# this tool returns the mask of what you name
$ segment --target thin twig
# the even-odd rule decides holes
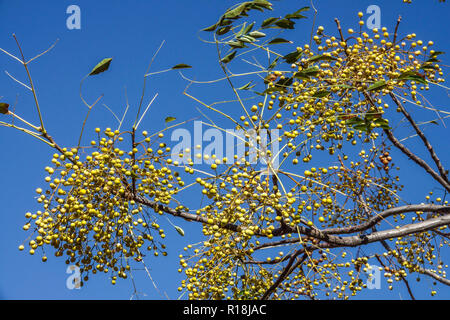
[[[33,90],[28,86],[22,82],[18,80],[10,74],[9,75],[8,71],[5,70],[5,73],[11,78],[18,83],[31,91]]]
[[[397,97],[390,92],[390,97],[401,111],[406,118],[410,123],[416,132],[423,142],[431,156],[437,167],[441,177],[448,183],[449,182],[446,171],[443,166],[442,163],[427,138],[414,121],[411,116],[407,111],[402,104],[397,98]]]
[[[45,129],[41,112],[36,92],[30,72],[21,47],[17,38],[15,34],[13,34],[13,38],[14,38],[19,49],[22,59],[22,63],[27,73],[28,78],[30,83],[31,91],[32,89],[33,96],[38,113],[41,126],[41,130],[44,134],[45,133]]]

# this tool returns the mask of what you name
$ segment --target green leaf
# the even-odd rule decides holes
[[[175,230],[182,236],[186,235],[185,234],[184,231],[181,227],[177,226],[174,226]]]
[[[382,80],[383,81],[378,81],[374,83],[367,89],[368,91],[379,90],[386,86],[386,81]]]
[[[320,69],[316,67],[310,67],[294,74],[295,79],[296,78],[308,80],[313,76],[317,76],[317,75],[320,71]]]
[[[271,3],[265,0],[253,0],[255,1],[250,1],[244,2],[232,9],[228,9],[223,16],[223,18],[228,19],[237,19],[241,17],[242,16],[248,16],[247,12],[252,9],[257,9],[255,10],[264,11],[262,10],[267,9],[271,10],[273,8],[272,7]]]
[[[328,96],[330,93],[329,91],[325,90],[320,90],[318,91],[312,95],[312,97],[321,98]]]
[[[304,7],[300,9],[291,14],[286,15],[285,18],[288,19],[298,19],[307,18],[299,13],[306,11],[307,11],[311,8],[307,7]]]
[[[266,34],[258,31],[253,31],[248,34],[248,35],[254,38],[261,38],[266,36]]]
[[[242,25],[242,26],[239,32],[238,32],[234,35],[237,37],[241,35],[246,34],[244,32],[246,28],[247,24],[247,22],[244,22]]]
[[[0,113],[3,114],[8,114],[9,110],[8,111],[9,105],[10,104],[4,103],[0,103]]]
[[[284,56],[283,57],[283,58],[286,62],[291,64],[297,62],[300,57],[302,56],[303,52],[295,51],[290,53],[289,53]]]
[[[366,132],[370,131],[369,126],[370,125],[364,124],[356,124],[358,125],[354,125],[353,128],[360,131]]]
[[[373,121],[376,122],[380,119],[381,119],[381,113],[375,112],[371,112],[373,113],[366,113],[364,118],[365,118],[366,121],[371,122]]]
[[[273,62],[269,65],[268,70],[272,70],[276,66],[279,59],[279,56],[278,56],[272,61]]]
[[[308,62],[313,62],[322,60],[325,61],[336,61],[337,59],[333,57],[326,55],[325,55],[321,54],[323,55],[318,55],[314,56],[309,59],[308,58]]]
[[[223,35],[230,31],[232,27],[233,26],[229,25],[227,26],[226,26],[219,28],[216,32],[217,35]]]
[[[246,47],[244,43],[245,42],[239,41],[228,41],[227,43],[230,47],[235,48],[242,48]]]
[[[235,56],[237,51],[234,51],[232,52],[224,57],[224,58],[221,59],[221,62],[227,64],[225,63],[229,63],[232,59],[233,60]]]
[[[293,78],[283,78],[285,79],[281,79],[274,85],[281,87],[287,87],[291,86],[291,85],[293,82]]]
[[[292,21],[288,19],[282,19],[277,21],[276,20],[275,25],[278,27],[284,29],[294,29],[295,22]]]
[[[256,41],[256,39],[247,35],[243,35],[239,37],[238,40],[246,43],[251,43],[255,41]]]
[[[269,1],[265,0],[254,0],[253,3],[253,5],[257,6],[270,10],[272,10],[272,5]]]
[[[379,118],[375,120],[374,123],[378,124],[382,129],[391,129],[388,123],[389,123],[387,119]]]
[[[171,116],[165,118],[165,123],[168,123],[173,121],[177,119],[174,117],[169,117]]]
[[[230,20],[228,20],[223,17],[221,17],[221,19],[216,23],[215,24],[203,29],[202,30],[202,31],[206,31],[210,32],[214,31],[220,26],[226,26],[232,24],[232,21]]]
[[[247,90],[251,89],[257,85],[253,84],[255,85],[252,85],[252,81],[249,82],[243,86],[239,88],[236,89],[239,90]]]
[[[271,17],[266,19],[262,22],[261,27],[263,28],[267,28],[271,25],[275,23],[275,22],[279,20],[279,18],[275,17]]]
[[[254,21],[253,23],[252,23],[249,25],[244,28],[246,29],[244,29],[242,34],[245,35],[249,33],[252,29],[255,23]]]
[[[365,121],[360,118],[355,116],[356,117],[349,118],[351,119],[346,120],[346,124],[349,126],[351,126],[359,124],[363,124],[364,122]]]
[[[174,69],[172,70],[177,69],[192,68],[192,66],[185,64],[178,64],[174,66],[170,69]]]
[[[440,51],[436,51],[429,56],[431,57],[435,57],[442,54],[445,54],[445,52]]]
[[[340,85],[335,85],[335,87],[346,89],[353,89],[353,87],[349,85],[343,84],[338,84]]]
[[[248,2],[244,2],[235,8],[230,10],[230,9],[224,14],[224,18],[229,19],[234,19],[239,17],[248,7]]]
[[[295,13],[293,14],[289,14],[284,17],[287,19],[299,19],[306,18],[308,17],[299,14],[295,14]]]
[[[272,40],[268,43],[269,45],[274,44],[292,43],[293,42],[282,38],[276,38]]]
[[[95,75],[103,72],[107,70],[108,70],[109,67],[112,60],[112,58],[105,58],[99,63],[95,66],[89,74],[89,76],[91,75]]]
[[[212,25],[201,30],[201,31],[205,31],[210,32],[215,31],[219,24],[220,23],[215,23],[217,24]]]
[[[405,72],[399,75],[397,79],[405,81],[406,80],[413,81],[424,84],[428,84],[428,83],[424,76],[416,72],[410,71],[406,72]]]
[[[437,70],[439,69],[432,64],[427,62],[423,64],[420,68],[420,69],[425,70]]]
[[[440,62],[440,60],[434,57],[431,58],[426,61],[427,62]]]

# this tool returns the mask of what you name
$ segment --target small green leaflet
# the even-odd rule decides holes
[[[210,26],[206,28],[202,29],[202,31],[206,31],[210,32],[216,30],[216,29],[218,25],[218,23],[215,24]]]
[[[280,19],[275,17],[271,17],[267,19],[262,22],[261,27],[263,28],[267,28],[271,25],[275,23],[275,22],[279,20]]]
[[[175,69],[192,68],[192,66],[185,64],[178,64],[174,66],[170,69],[176,70]]]
[[[257,85],[253,84],[252,86],[252,81],[249,82],[243,86],[239,88],[236,89],[240,90],[247,90],[251,89]]]
[[[313,62],[322,60],[327,61],[333,61],[337,60],[336,58],[326,55],[318,55],[314,56],[309,59],[308,58],[308,62]]]
[[[254,0],[252,1],[247,1],[240,4],[236,6],[230,8],[223,14],[218,22],[206,28],[202,29],[202,31],[207,31],[211,32],[216,30],[218,27],[222,27],[226,26],[231,25],[233,21],[245,16],[248,16],[248,11],[253,10],[264,11],[264,9],[272,10],[272,4],[265,0]],[[225,33],[229,30],[223,29],[225,30],[220,31]],[[250,33],[251,28],[245,31]]]
[[[229,10],[224,14],[224,18],[227,19],[233,19],[238,18],[243,12],[244,14],[247,9],[248,11],[248,2],[245,2],[231,10]]]
[[[108,70],[109,67],[112,60],[112,58],[105,58],[99,63],[95,66],[89,74],[89,76],[91,75],[95,75],[103,72],[107,70]]]
[[[202,31],[206,31],[210,32],[214,31],[220,26],[226,26],[231,24],[232,22],[231,20],[227,20],[223,18],[221,18],[220,21],[215,24],[203,29],[202,30]]]
[[[218,29],[216,32],[217,35],[223,35],[230,31],[232,26],[230,24],[229,26],[225,26]]]
[[[326,90],[320,90],[318,91],[312,95],[312,97],[321,98],[328,96],[331,93]]]
[[[243,27],[242,33],[238,34],[239,35],[247,35],[252,29],[255,23],[256,22],[254,22],[250,24],[244,28]]]
[[[232,52],[224,57],[224,58],[221,59],[221,62],[227,64],[225,63],[229,63],[235,56],[237,51],[234,51]]]
[[[174,226],[175,230],[182,236],[186,235],[185,234],[184,231],[181,227],[177,226]]]
[[[420,69],[425,70],[438,70],[438,68],[433,65],[432,62],[426,61],[428,62],[423,63],[420,68]]]
[[[251,43],[255,41],[256,39],[248,35],[242,35],[237,38],[238,40],[246,43]]]
[[[245,42],[239,41],[228,41],[227,43],[230,47],[235,48],[242,48],[246,47],[244,43]]]
[[[169,117],[171,116],[165,118],[165,123],[168,123],[173,121],[177,119],[174,117]]]
[[[378,125],[380,128],[385,129],[390,129],[387,119],[380,118],[376,118],[380,114],[366,114],[364,118],[364,119],[357,117],[356,116],[350,119],[346,120],[346,124],[354,129],[368,133],[372,130],[371,124],[372,122]]]
[[[291,78],[287,78],[281,79],[274,85],[281,87],[287,87],[291,86],[293,82],[293,78],[289,77]]]
[[[300,79],[309,80],[311,76],[315,76],[320,72],[319,68],[315,67],[310,67],[294,74],[294,77]]]
[[[407,80],[413,81],[424,84],[428,84],[424,76],[416,72],[410,71],[409,72],[405,72],[400,75],[399,75],[397,79],[400,80],[404,81]]]
[[[269,65],[268,70],[271,70],[276,66],[279,59],[279,56],[278,56],[272,61],[273,62]]]
[[[353,87],[349,85],[343,84],[338,84],[340,85],[335,85],[334,87],[346,89],[353,89]]]
[[[261,38],[266,36],[266,34],[258,31],[253,31],[248,34],[248,35],[254,38]]]
[[[386,86],[386,83],[383,79],[382,81],[378,81],[374,83],[367,89],[368,91],[379,90]]]
[[[374,121],[376,119],[380,119],[381,117],[381,113],[375,112],[367,112],[364,117],[365,121],[370,122]]]
[[[375,120],[374,123],[379,124],[382,129],[387,129],[387,130],[391,129],[389,125],[388,126],[388,121],[387,119],[379,118]]]
[[[3,114],[8,114],[9,110],[8,112],[9,104],[5,103],[0,103],[0,113]]]
[[[265,0],[255,0],[253,1],[248,1],[241,4],[233,9],[230,9],[225,13],[223,17],[227,19],[236,19],[241,17],[239,16],[248,16],[247,12],[252,9],[263,11],[264,7],[266,9],[272,10],[271,3]]]
[[[292,21],[288,19],[282,19],[277,21],[276,20],[275,25],[278,27],[284,29],[294,29],[295,22]]]
[[[441,51],[440,51],[437,51],[433,52],[431,55],[430,53],[430,57],[434,58],[439,55],[444,54],[446,53]]]
[[[307,18],[299,13],[306,11],[307,11],[311,8],[307,7],[304,7],[300,9],[291,14],[286,15],[285,18],[288,19],[298,19]]]
[[[269,44],[280,44],[287,43],[291,43],[293,42],[282,38],[276,38],[272,40],[267,44],[271,45]]]
[[[369,130],[369,126],[367,124],[363,123],[364,124],[358,124],[353,126],[354,129],[365,132],[367,133]]]
[[[351,118],[347,120],[346,119],[346,124],[352,126],[358,124],[360,124],[364,122],[365,121],[356,116],[355,116]],[[344,115],[347,116],[349,115]]]
[[[283,55],[283,59],[287,62],[285,63],[290,63],[290,64],[294,63],[301,57],[303,53],[298,51],[294,51],[294,52],[289,53],[284,56]]]

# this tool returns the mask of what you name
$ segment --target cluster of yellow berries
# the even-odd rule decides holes
[[[268,102],[262,102],[252,106],[250,118],[246,115],[241,115],[242,127],[256,126],[262,128],[276,128],[283,131],[282,140],[288,148],[283,152],[283,158],[295,154],[293,164],[311,161],[311,150],[327,150],[331,155],[343,147],[343,141],[349,141],[355,146],[355,133],[367,132],[369,138],[375,139],[379,134],[372,129],[389,127],[389,120],[382,118],[389,106],[383,98],[394,90],[400,94],[410,97],[417,104],[422,104],[420,90],[429,90],[429,82],[441,83],[443,79],[439,77],[443,74],[438,62],[439,51],[430,50],[433,42],[425,43],[421,40],[416,40],[416,34],[410,34],[401,39],[384,28],[371,30],[372,35],[365,32],[348,29],[349,37],[340,39],[326,34],[323,27],[318,27],[317,34],[313,38],[317,46],[316,52],[308,44],[298,48],[292,53],[298,57],[292,64],[293,72],[273,71],[272,77],[268,77],[268,86],[267,93],[272,93]],[[271,116],[262,117],[266,109],[275,111]]]
[[[374,164],[378,154],[374,148],[370,153],[360,152],[361,161],[347,163],[348,157],[343,158],[347,165],[313,168],[304,171],[301,179],[296,182],[296,187],[286,190],[272,185],[272,177],[261,176],[257,170],[248,164],[237,161],[216,177],[206,178],[196,178],[196,182],[203,187],[203,194],[212,200],[209,204],[197,210],[197,214],[209,220],[203,225],[203,233],[209,239],[187,255],[180,255],[180,272],[184,271],[188,279],[183,281],[179,290],[187,289],[191,299],[241,299],[262,296],[275,280],[271,272],[263,268],[256,268],[251,264],[246,265],[244,261],[252,261],[255,251],[261,244],[261,239],[274,239],[273,231],[282,223],[295,230],[296,226],[305,225],[325,228],[350,226],[365,220],[367,215],[363,204],[359,202],[347,203],[349,199],[357,199],[359,192],[365,194],[364,200],[371,204],[372,209],[381,211],[394,206],[398,203],[396,192],[401,190],[403,186],[398,185],[398,177],[392,177],[386,174],[380,177],[381,167]],[[312,288],[300,294],[312,295],[312,289],[317,285],[326,283],[325,278],[311,279],[297,275],[294,282],[286,280],[287,292],[297,287]],[[360,277],[353,277],[346,288],[351,290],[353,295],[362,289]],[[337,269],[341,263],[319,265],[327,259],[321,256],[316,262],[316,267],[325,272],[329,268]],[[268,257],[264,263],[271,265],[285,261],[288,256],[282,252],[274,258]],[[247,282],[240,281],[242,274],[232,272],[233,268],[241,268]],[[223,227],[230,223],[238,227],[236,231]],[[305,244],[316,243],[315,239],[305,239]],[[328,276],[328,282],[336,277],[334,272]],[[295,238],[294,234],[287,234],[281,238]],[[336,296],[342,296],[344,291],[340,290]],[[188,245],[186,252],[193,247]]]
[[[82,155],[83,149],[64,149],[64,154],[54,154],[52,161],[52,166],[46,167],[48,188],[44,190],[39,187],[36,191],[38,195],[37,200],[43,208],[35,213],[27,213],[25,216],[28,221],[22,229],[33,231],[33,239],[29,241],[29,253],[34,254],[38,249],[43,251],[43,261],[47,260],[45,246],[49,245],[55,248],[55,256],[66,256],[66,263],[80,266],[85,282],[90,273],[104,272],[112,274],[112,284],[116,282],[117,277],[126,278],[129,271],[131,259],[141,261],[148,249],[156,256],[160,253],[166,256],[165,247],[158,238],[165,238],[164,231],[147,212],[148,208],[138,203],[135,196],[142,196],[161,204],[168,204],[172,196],[183,183],[177,172],[172,171],[162,159],[167,156],[168,151],[163,143],[159,144],[154,152],[150,146],[151,142],[148,137],[129,152],[119,149],[117,145],[124,140],[120,132],[107,129],[103,132],[104,136],[100,137],[100,129],[96,129],[99,139],[90,143],[93,150],[90,154]],[[20,249],[25,249],[23,244]]]
[[[431,50],[432,40],[425,44],[413,34],[398,38],[386,28],[374,29],[370,33],[348,29],[348,39],[327,35],[323,27],[319,27],[313,39],[318,48],[315,52],[309,44],[284,57],[294,71],[272,71],[266,79],[268,99],[253,105],[249,113],[241,116],[239,126],[243,128],[279,129],[282,133],[278,139],[283,147],[281,166],[289,157],[294,165],[311,162],[314,152],[327,150],[330,156],[326,162],[338,164],[325,167],[310,167],[305,170],[278,169],[274,177],[262,176],[257,168],[243,161],[233,163],[214,177],[196,178],[210,202],[196,212],[209,221],[203,227],[203,233],[209,239],[190,252],[180,256],[180,271],[187,275],[179,290],[187,290],[190,299],[241,299],[261,297],[283,272],[281,267],[294,250],[319,243],[316,239],[305,237],[303,242],[290,245],[288,253],[267,250],[266,259],[256,259],[264,255],[256,254],[266,240],[279,236],[280,226],[285,225],[292,230],[301,225],[324,228],[346,227],[362,223],[368,219],[367,203],[371,210],[379,212],[397,206],[402,199],[397,195],[403,188],[394,172],[395,166],[383,142],[375,142],[381,136],[377,128],[390,129],[389,121],[383,117],[390,106],[385,100],[392,92],[409,96],[418,105],[422,104],[420,91],[429,89],[429,83],[441,83],[443,74],[437,58],[441,52]],[[306,275],[302,268],[296,269],[280,285],[273,298],[315,297],[320,287],[326,291],[326,295],[346,299],[367,287],[367,273],[371,266],[369,261],[374,255],[345,260],[345,250],[339,262],[330,249],[312,251],[304,265],[310,270]],[[418,254],[406,251],[404,264],[392,265],[386,275],[390,288],[392,280],[401,280],[405,274],[417,270]],[[386,252],[384,256],[389,261],[413,245],[410,241],[408,246],[401,246],[399,251]],[[296,234],[287,233],[280,237],[287,243],[295,243]],[[228,223],[238,227],[234,231],[224,228]],[[357,153],[345,145],[361,146]],[[407,217],[401,214],[392,218],[396,222]],[[435,255],[424,250],[425,256],[432,260]],[[431,237],[419,240],[425,244]],[[361,19],[359,26],[365,25]]]

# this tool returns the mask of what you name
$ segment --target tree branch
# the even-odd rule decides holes
[[[390,97],[401,111],[406,118],[411,124],[414,129],[423,142],[431,156],[437,167],[441,177],[448,183],[449,183],[449,181],[445,170],[441,162],[430,143],[424,134],[419,128],[410,115],[406,110],[402,104],[398,99],[393,93],[390,93]]]
[[[383,129],[388,138],[393,144],[395,146],[399,149],[412,160],[418,164],[420,166],[427,172],[438,182],[449,192],[450,192],[450,184],[445,180],[426,163],[425,161],[414,154],[405,146],[397,139],[396,139],[391,131],[387,129]]]
[[[323,234],[345,234],[363,231],[368,229],[390,216],[403,213],[420,211],[423,212],[448,213],[450,213],[450,207],[446,206],[430,204],[418,204],[414,205],[409,205],[392,208],[379,213],[372,217],[367,221],[361,224],[347,227],[339,228],[333,228],[321,230]]]
[[[261,300],[267,300],[270,296],[276,289],[287,276],[300,264],[306,259],[307,255],[306,252],[299,261],[297,261],[297,262],[293,268],[291,268],[294,263],[294,262],[297,257],[301,252],[301,250],[298,250],[291,258],[274,284],[265,292],[261,298]]]

